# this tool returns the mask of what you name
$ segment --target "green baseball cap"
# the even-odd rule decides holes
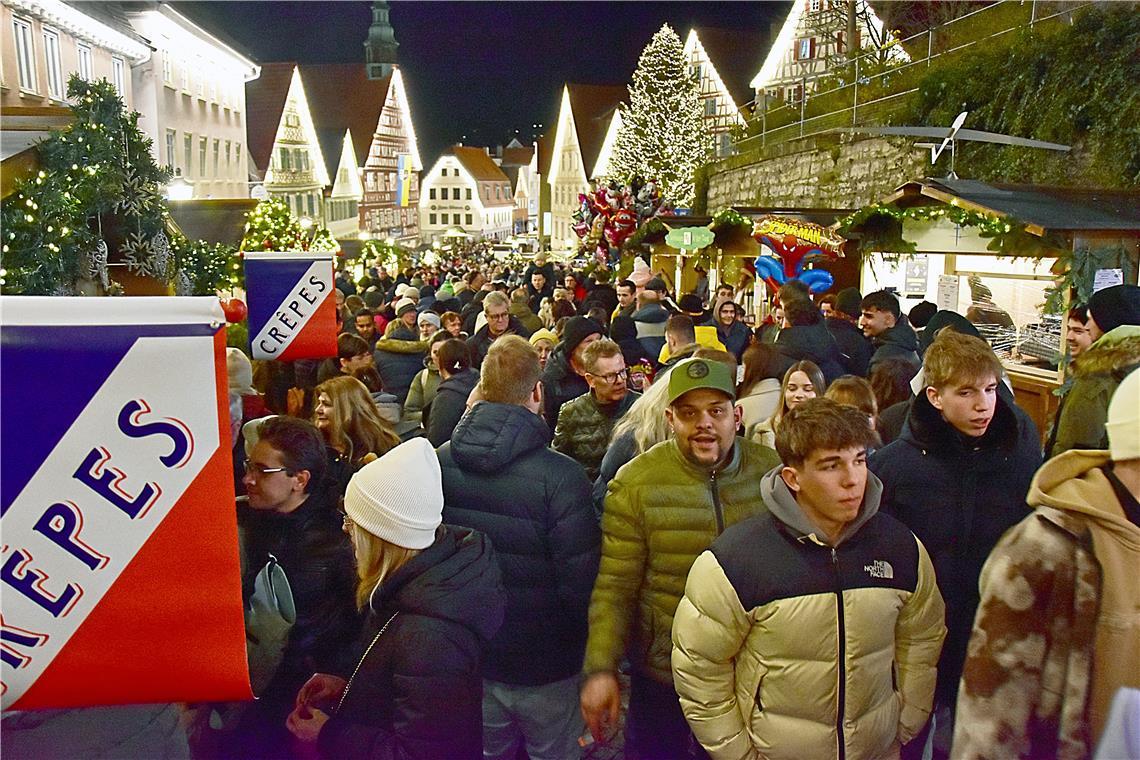
[[[681,396],[690,391],[698,389],[709,389],[721,391],[735,401],[735,389],[729,368],[721,362],[692,357],[678,362],[669,372],[668,404],[671,404]]]

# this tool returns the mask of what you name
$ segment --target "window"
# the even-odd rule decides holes
[[[717,106],[715,98],[706,98],[704,101],[704,116],[716,116],[717,112]]]
[[[211,79],[210,86],[210,98],[212,102],[217,102],[218,98],[218,87],[216,79]]]
[[[168,166],[172,168],[177,165],[176,156],[176,130],[167,129],[165,133],[166,161]]]
[[[701,79],[702,72],[702,68],[700,64],[693,64],[690,68],[690,73],[693,78],[699,80]]]
[[[121,57],[112,56],[112,83],[119,95],[125,97],[125,62]]]
[[[190,93],[190,67],[188,63],[184,62],[181,67],[181,90],[186,93]]]
[[[466,200],[472,200],[472,188],[468,187],[465,192],[465,196]]]
[[[220,151],[221,143],[220,139],[216,138],[213,141],[213,175],[216,179],[220,175],[219,171],[220,167]]]
[[[284,172],[291,171],[292,167],[291,156],[291,152],[286,148],[283,147],[279,149],[279,169]]]
[[[437,195],[436,190],[435,188],[431,188],[429,191],[429,197],[432,201],[437,199]]]
[[[64,89],[60,57],[59,36],[56,31],[45,28],[43,32],[44,54],[47,78],[48,95],[53,99],[60,100],[64,99]]]
[[[495,187],[495,196],[497,200],[502,198],[501,197],[501,187],[497,185]]]
[[[193,158],[193,137],[191,133],[186,133],[184,136],[184,156],[183,169],[186,176],[189,176],[193,165],[192,156]]]
[[[314,195],[309,193],[307,196],[307,204],[308,216],[311,218],[316,216],[315,212]]]
[[[163,79],[164,83],[173,86],[173,62],[172,57],[169,51],[163,51]]]
[[[197,61],[196,69],[197,75],[197,97],[204,100],[205,98],[205,67],[202,62],[201,57]]]
[[[90,46],[82,43],[77,43],[77,72],[80,77],[86,80],[91,80],[93,77],[92,52]]]
[[[433,213],[429,214],[429,224],[432,225],[436,225],[437,223],[437,214]]]
[[[228,177],[230,173],[231,161],[231,149],[232,143],[228,139],[225,143],[225,149],[224,153],[225,161],[226,174]]]
[[[466,214],[465,217],[465,223],[469,226],[473,225],[473,218],[472,214]]]
[[[204,178],[207,174],[207,162],[208,138],[204,136],[200,138],[199,145],[199,177]]]
[[[815,46],[815,42],[814,38],[804,38],[798,40],[796,45],[795,60],[808,60],[814,58]]]
[[[461,224],[461,215],[457,213],[453,215],[453,224],[457,225]]]
[[[449,200],[449,188],[441,188],[441,200]]]
[[[22,91],[35,92],[37,87],[32,28],[29,22],[14,17],[13,23],[16,46],[19,86]]]
[[[822,0],[808,0],[808,11],[813,13],[818,12],[822,9]]]

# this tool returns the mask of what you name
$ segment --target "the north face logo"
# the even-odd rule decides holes
[[[870,564],[865,566],[864,569],[872,578],[887,579],[893,579],[893,567],[889,562],[882,560],[875,560]]]

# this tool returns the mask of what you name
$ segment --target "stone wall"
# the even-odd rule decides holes
[[[839,208],[856,209],[881,199],[900,185],[926,176],[930,171],[928,150],[913,147],[914,138],[869,138],[845,135],[822,135],[786,143],[768,149],[762,158],[759,154],[735,156],[708,167],[707,208],[709,214],[732,205],[810,208]]]

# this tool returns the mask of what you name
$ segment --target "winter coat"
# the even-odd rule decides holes
[[[579,464],[547,447],[549,433],[542,419],[522,406],[480,401],[458,425],[450,443],[444,444],[438,451],[443,477],[446,522],[477,528],[496,545],[507,593],[506,622],[487,648],[483,671],[487,679],[511,684],[538,685],[568,678],[580,671],[586,639],[586,612],[598,565],[600,533],[589,498],[589,485]]]
[[[620,469],[608,488],[602,520],[602,557],[589,611],[589,632],[584,669],[586,673],[615,672],[626,652],[634,669],[662,684],[671,685],[670,655],[672,619],[684,591],[685,581],[693,562],[726,528],[764,510],[757,485],[761,476],[780,462],[774,450],[737,438],[728,464],[714,474],[687,461],[673,438],[656,445]]]
[[[636,325],[638,339],[650,357],[657,357],[665,343],[665,325],[670,312],[658,303],[651,303],[633,312],[631,316]]]
[[[883,483],[882,510],[898,518],[917,535],[931,555],[947,611],[948,636],[939,665],[938,703],[952,706],[978,601],[978,578],[987,556],[1003,533],[1028,514],[1025,498],[1033,475],[1041,463],[1040,442],[1036,426],[1024,412],[999,391],[994,415],[985,436],[967,439],[943,419],[924,394],[915,398],[900,438],[872,454],[868,467]]]
[[[1121,500],[1132,497],[1113,485],[1105,469],[1110,466],[1108,452],[1070,451],[1046,462],[1033,479],[1028,501],[1035,511],[1006,533],[990,555],[981,575],[981,600],[962,677],[952,752],[953,758],[1088,758],[1107,718],[1110,701],[1120,686],[1140,687],[1140,587],[1134,581],[1140,562],[1140,525],[1127,519]]]
[[[480,368],[482,363],[495,339],[490,333],[489,326],[484,323],[466,342],[471,354],[471,366],[476,369]],[[531,333],[512,313],[509,318],[509,325],[505,334],[511,334],[520,336],[528,339]]]
[[[602,459],[606,452],[614,425],[641,395],[629,390],[621,401],[603,406],[598,404],[592,391],[564,404],[559,413],[552,444],[553,448],[575,460],[585,469],[588,479],[592,482],[597,476]]]
[[[828,384],[845,373],[841,352],[822,318],[813,325],[796,325],[782,329],[779,333],[775,343],[776,350],[784,357],[783,373],[797,361],[806,360],[814,362],[821,370]]]
[[[405,402],[413,379],[424,367],[423,360],[428,350],[428,341],[419,339],[418,335],[405,327],[401,326],[392,331],[389,335],[377,341],[374,356],[374,363],[380,376],[383,389],[397,397],[402,405]]]
[[[615,288],[607,283],[595,285],[593,289],[589,291],[582,303],[580,311],[583,315],[587,313],[592,306],[597,305],[605,309],[606,314],[611,314],[617,307],[619,302]]]
[[[639,454],[632,429],[627,429],[624,433],[614,438],[608,447],[599,466],[599,473],[594,482],[592,489],[592,497],[596,513],[600,522],[604,506],[604,502],[610,481],[614,478],[619,470]]]
[[[29,760],[55,760],[59,758],[82,758],[86,760],[119,760],[123,758],[146,758],[150,760],[178,760],[191,758],[186,727],[181,719],[185,713],[183,704],[139,704],[5,712],[2,723],[4,756]]]
[[[466,404],[468,397],[479,381],[479,372],[469,368],[459,372],[440,382],[435,399],[425,411],[425,422],[426,436],[431,444],[437,448],[449,440],[456,426],[466,411]]]
[[[773,417],[762,420],[753,427],[750,439],[759,444],[774,449],[775,447],[775,427]]]
[[[413,380],[403,407],[403,420],[411,422],[419,422],[422,418],[423,411],[434,399],[441,380],[439,371],[432,366],[425,368],[418,373]]]
[[[693,565],[674,623],[672,660],[675,683],[683,711],[698,740],[714,758],[890,758],[925,725],[932,706],[938,656],[945,633],[944,608],[930,559],[920,542],[898,521],[877,511],[882,484],[869,476],[862,509],[832,546],[805,514],[775,468],[759,484],[768,511],[729,528]]]
[[[543,327],[543,323],[537,316],[535,312],[532,312],[526,303],[512,301],[509,308],[509,312],[510,316],[515,318],[522,326],[525,333],[515,333],[529,338],[529,336]]]
[[[323,727],[317,739],[322,757],[390,759],[403,758],[480,760],[482,756],[482,684],[480,672],[480,649],[500,627],[505,602],[497,563],[489,539],[474,531],[442,524],[437,530],[436,541],[378,585],[369,600],[370,618],[360,660],[336,712]]]
[[[716,325],[717,337],[724,345],[726,350],[734,356],[739,363],[744,350],[748,347],[752,332],[743,322],[735,321],[727,328],[717,321]]]
[[[559,412],[564,403],[589,392],[589,387],[585,379],[571,368],[569,360],[560,344],[549,356],[541,379],[543,386],[543,416],[550,430],[555,430]]]
[[[918,353],[918,340],[917,335],[904,315],[900,315],[895,325],[872,339],[874,351],[869,363],[867,373],[868,377],[879,362],[891,357],[902,358],[911,362],[917,367],[921,363]]]
[[[874,349],[872,344],[857,325],[844,319],[838,318],[825,319],[826,325],[839,349],[841,356],[840,360],[846,373],[861,377],[869,377],[869,365]]]
[[[1140,327],[1127,325],[1118,327],[1102,336],[1074,362],[1074,381],[1058,412],[1054,443],[1047,453],[1051,457],[1074,448],[1107,450],[1108,442],[1105,426],[1108,404],[1121,380],[1140,365]]]
[[[909,413],[912,398],[892,405],[881,411],[878,415],[876,429],[885,445],[895,440],[900,436],[904,424]]]
[[[781,390],[781,381],[773,378],[766,378],[756,383],[750,390],[748,394],[737,399],[735,404],[743,410],[742,423],[744,430],[744,437],[751,439],[757,427],[765,421],[769,420],[780,404]]]

